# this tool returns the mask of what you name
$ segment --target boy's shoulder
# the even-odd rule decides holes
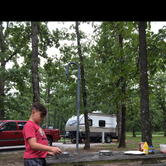
[[[29,127],[33,127],[38,128],[38,125],[33,122],[29,120],[28,120],[24,127],[27,127],[25,128]]]
[[[33,125],[33,124],[29,119],[25,125],[27,126],[28,125]]]
[[[28,122],[26,123],[23,129],[23,133],[36,132],[38,129],[39,131],[40,126],[29,120],[30,121],[26,121]]]

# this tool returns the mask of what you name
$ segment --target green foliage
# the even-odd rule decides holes
[[[138,22],[107,22],[96,25],[93,21],[94,32],[91,39],[86,41],[87,36],[84,32],[80,31],[81,43],[81,49],[83,57],[83,62],[85,74],[87,97],[87,108],[89,112],[100,110],[104,113],[113,114],[117,114],[116,106],[117,102],[121,105],[125,100],[127,111],[126,119],[127,131],[132,131],[134,126],[136,131],[141,131],[140,104],[139,73],[139,57],[138,52],[139,46],[138,26]],[[69,29],[65,28],[60,29],[55,28],[51,33],[46,22],[38,22],[39,49],[39,63],[43,57],[46,61],[43,67],[39,64],[40,90],[41,101],[49,110],[49,126],[53,124],[54,128],[60,128],[63,134],[65,123],[72,115],[76,115],[77,87],[77,68],[73,65],[70,66],[68,78],[66,81],[66,65],[70,62],[77,62],[80,66],[76,41],[75,25],[71,25]],[[5,115],[5,119],[28,119],[30,114],[30,107],[32,100],[31,55],[31,27],[30,22],[5,22],[2,27],[2,31],[6,38],[0,37],[0,46],[2,47],[2,41],[5,43],[0,51],[0,61],[5,63],[12,62],[12,65],[8,68],[0,67],[0,78],[6,81],[3,82],[5,88],[4,95],[0,95],[0,101],[4,103]],[[150,29],[150,22],[147,22],[147,52],[149,83],[149,95],[151,119],[153,130],[155,132],[164,130],[163,124],[165,119],[163,107],[165,104],[165,74],[166,52],[165,42],[166,30],[164,26],[156,35]],[[48,57],[46,50],[50,47],[54,47],[59,48],[60,54],[60,58],[55,55]],[[83,102],[83,98],[81,92],[80,114],[84,113]],[[120,33],[123,37],[123,52],[119,42],[119,37]],[[126,93],[124,97],[121,88],[125,83],[126,89]],[[23,62],[19,63],[19,58],[23,58]],[[80,26],[87,23],[79,22]],[[124,81],[120,81],[123,76]],[[61,40],[64,44],[60,45]]]

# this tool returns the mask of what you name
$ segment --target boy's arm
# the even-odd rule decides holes
[[[48,150],[47,155],[54,155],[54,153],[49,151]]]
[[[42,151],[49,151],[53,153],[54,155],[56,153],[61,154],[62,153],[60,149],[57,147],[53,147],[44,145],[37,143],[36,138],[35,137],[32,137],[28,138],[28,141],[32,149]]]

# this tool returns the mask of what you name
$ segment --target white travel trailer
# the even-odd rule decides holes
[[[102,133],[104,132],[105,141],[109,144],[112,140],[112,138],[118,139],[117,124],[117,120],[116,115],[106,114],[101,113],[101,111],[93,111],[93,112],[88,114],[89,127],[90,131],[90,137],[91,141],[94,140],[100,140],[102,137]],[[72,139],[76,138],[77,126],[77,116],[72,116],[67,122],[65,127],[65,131],[69,134],[68,137],[70,137]],[[85,129],[84,114],[81,114],[79,117],[79,141],[83,139],[85,139]]]

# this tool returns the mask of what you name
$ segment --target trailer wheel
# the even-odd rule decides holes
[[[52,146],[52,139],[49,137],[47,137],[49,147],[50,146]]]
[[[108,143],[112,142],[112,139],[110,135],[107,135],[105,139],[106,141],[106,143]]]

